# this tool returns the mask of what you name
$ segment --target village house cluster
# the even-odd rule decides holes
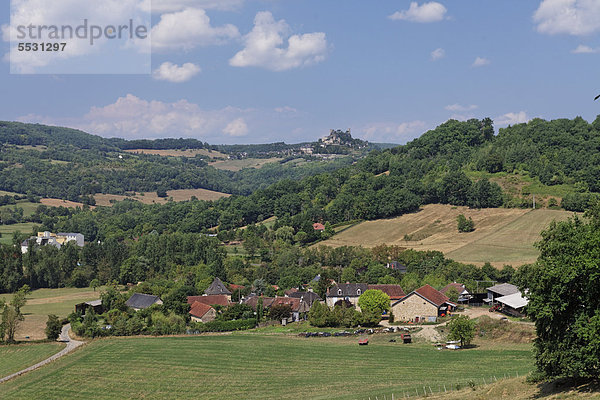
[[[84,235],[80,233],[54,233],[45,231],[43,232],[38,232],[36,236],[32,236],[21,243],[21,252],[24,254],[28,252],[30,245],[34,244],[40,246],[51,245],[59,249],[68,242],[75,242],[77,246],[82,247],[84,246]]]

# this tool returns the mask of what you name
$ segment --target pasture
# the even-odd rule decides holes
[[[448,257],[461,262],[481,265],[487,261],[500,268],[505,264],[519,265],[535,261],[539,251],[532,245],[541,238],[540,233],[554,220],[564,220],[573,215],[573,212],[544,209],[533,210],[521,209],[472,209],[447,205],[432,204],[424,206],[420,211],[391,219],[367,221],[346,229],[320,244],[337,247],[345,245],[371,247],[381,244],[396,245],[417,250],[440,250]],[[459,214],[464,214],[467,218],[471,217],[475,224],[475,232],[465,233],[458,233],[456,219]]]
[[[51,343],[44,343],[9,345],[0,346],[0,378],[4,377],[19,371],[37,363],[45,359],[62,350],[65,345],[56,341]]]
[[[143,149],[133,149],[129,150],[125,150],[125,152],[133,154],[144,154],[164,156],[181,157],[190,157],[192,158],[198,155],[204,156],[210,158],[227,158],[227,155],[223,153],[217,151],[205,149],[169,149],[165,150]]]
[[[2,235],[0,239],[0,243],[7,244],[12,244],[13,233],[17,231],[28,235],[32,233],[33,227],[39,225],[34,223],[17,223],[19,224],[5,225],[0,225],[0,234]]]
[[[72,354],[62,358],[45,367],[2,385],[3,399],[21,399],[40,398],[49,399],[82,398],[109,399],[119,398],[140,399],[203,398],[220,399],[363,399],[395,395],[427,385],[438,389],[443,384],[449,385],[473,379],[481,381],[484,377],[527,374],[533,367],[530,345],[507,345],[500,347],[482,347],[459,351],[439,351],[429,345],[389,343],[390,335],[373,335],[368,346],[357,346],[357,338],[302,338],[294,336],[241,334],[188,337],[170,337],[112,338],[96,340]]]
[[[265,159],[251,158],[247,158],[243,159],[219,160],[210,162],[209,165],[215,168],[234,172],[239,171],[246,168],[260,168],[265,165],[269,163],[279,162],[283,158],[269,158]]]
[[[31,340],[38,340],[47,338],[44,331],[46,324],[48,314],[54,314],[62,318],[67,317],[74,309],[75,304],[87,301],[98,299],[100,295],[101,288],[97,288],[95,292],[90,288],[63,288],[59,289],[40,289],[32,291],[27,297],[27,303],[22,309],[25,319],[21,324],[14,339],[22,341],[26,339],[27,335]],[[12,298],[12,294],[0,294],[0,298],[4,297],[8,302]]]

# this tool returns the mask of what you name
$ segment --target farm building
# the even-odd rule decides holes
[[[467,302],[473,297],[468,290],[467,290],[465,285],[460,283],[454,282],[449,284],[439,291],[445,295],[446,295],[449,290],[453,288],[457,291],[459,295],[458,298],[458,302],[461,303],[465,303]]]
[[[520,292],[517,286],[507,283],[498,284],[487,288],[487,299],[484,299],[484,302],[488,303],[495,304],[495,300],[499,297],[511,295],[516,293],[520,293]]]
[[[157,296],[139,293],[135,293],[127,300],[126,305],[136,311],[147,308],[155,304],[159,305],[163,304],[162,300]]]
[[[196,301],[192,305],[189,312],[192,321],[197,322],[208,322],[213,321],[216,317],[216,310],[209,305]]]
[[[289,322],[297,321],[306,319],[306,316],[310,308],[307,303],[300,298],[286,297],[276,297],[271,304],[270,307],[277,305],[289,305],[291,309],[292,314],[288,321]]]
[[[213,281],[209,287],[204,291],[204,294],[209,295],[225,295],[227,296],[229,301],[231,300],[231,291],[228,290],[221,280],[217,277]]]
[[[54,233],[46,231],[42,232],[38,232],[37,236],[33,236],[21,243],[21,251],[24,255],[28,251],[30,244],[35,244],[40,246],[51,245],[59,249],[68,242],[75,242],[80,247],[84,247],[84,236],[80,233]]]
[[[77,304],[75,306],[75,312],[77,313],[81,313],[82,316],[86,314],[87,309],[91,309],[93,310],[95,314],[100,314],[104,312],[101,299],[97,299],[99,300],[95,300]]]
[[[386,268],[401,272],[402,273],[406,273],[407,271],[407,266],[397,261],[392,261],[386,264]]]
[[[426,322],[435,322],[439,316],[447,313],[457,306],[449,300],[449,298],[429,285],[424,286],[408,294],[408,295],[392,304],[391,310],[395,317],[399,321]]]
[[[502,305],[502,312],[513,316],[520,317],[524,316],[524,308],[528,303],[528,299],[522,296],[521,292],[517,292],[509,295],[499,297],[495,299],[496,302]]]
[[[297,298],[301,299],[301,301],[305,302],[310,308],[314,302],[317,301],[322,301],[322,300],[318,295],[317,293],[313,292],[307,292],[299,291],[295,290],[297,291],[286,291],[286,296],[292,298]]]
[[[334,307],[335,303],[340,300],[346,300],[350,302],[353,306],[359,309],[358,304],[358,299],[362,293],[369,289],[368,284],[364,283],[346,283],[344,284],[336,284],[329,288],[326,295],[326,303],[330,308]]]
[[[231,304],[226,295],[205,295],[201,296],[187,296],[187,304],[193,305],[196,301],[207,305],[215,305],[226,306]]]

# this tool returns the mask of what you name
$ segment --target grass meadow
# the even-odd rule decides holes
[[[7,244],[12,244],[13,233],[16,231],[20,231],[21,233],[30,234],[34,226],[39,225],[35,223],[18,223],[20,224],[4,225],[0,225],[0,234],[2,235],[0,239],[0,243]]]
[[[90,288],[62,288],[60,289],[40,289],[32,291],[27,297],[27,303],[22,310],[26,319],[21,323],[16,335],[16,340],[25,340],[28,338],[34,340],[46,339],[44,331],[48,314],[54,314],[62,318],[74,311],[75,304],[91,300],[99,299],[101,288],[97,288],[95,292]],[[8,302],[12,298],[13,294],[0,294],[0,298],[5,298]]]
[[[372,335],[369,346],[357,346],[357,338],[302,338],[294,336],[241,334],[188,337],[174,337],[112,338],[95,340],[76,352],[40,369],[6,383],[0,387],[3,399],[81,399],[85,398],[104,399],[126,398],[131,399],[232,399],[363,399],[395,395],[399,399],[404,391],[413,391],[426,385],[439,390],[445,383],[448,387],[458,382],[465,383],[471,379],[480,381],[484,378],[506,374],[523,376],[532,369],[531,345],[483,345],[477,348],[459,351],[439,351],[430,345],[407,345],[387,342],[392,335]]]
[[[7,376],[37,363],[57,353],[63,349],[65,345],[61,343],[40,343],[30,344],[10,345],[0,346],[0,378]],[[1,385],[0,387],[0,395],[2,392]]]

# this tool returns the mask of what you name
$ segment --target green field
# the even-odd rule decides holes
[[[506,345],[502,348],[484,347],[459,351],[438,351],[432,346],[389,343],[389,335],[372,336],[369,346],[357,346],[357,338],[302,338],[279,335],[266,336],[262,335],[233,334],[213,336],[153,338],[113,338],[94,341],[80,350],[45,367],[2,385],[3,399],[88,399],[180,399],[363,399],[395,395],[398,399],[403,392],[430,385],[438,390],[442,384],[451,385],[460,381],[464,384],[470,379],[481,381],[484,377],[527,374],[532,368],[531,346],[527,345]]]
[[[20,224],[4,225],[0,225],[0,233],[2,236],[0,239],[0,243],[7,244],[12,243],[12,239],[14,231],[20,231],[21,233],[30,234],[34,226],[39,225],[34,223],[18,223]]]
[[[63,349],[64,345],[60,343],[42,343],[38,344],[28,344],[0,346],[0,378],[4,377],[33,365],[47,358]]]

